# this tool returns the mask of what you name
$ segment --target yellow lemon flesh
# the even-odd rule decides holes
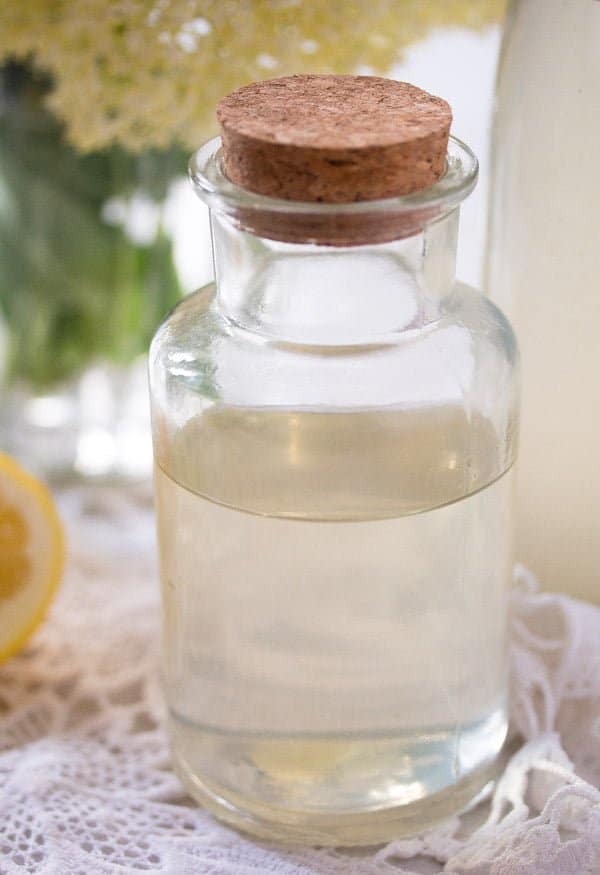
[[[64,563],[64,540],[62,528],[52,497],[46,487],[8,456],[0,452],[0,661],[4,660],[21,648],[43,619],[60,579]]]

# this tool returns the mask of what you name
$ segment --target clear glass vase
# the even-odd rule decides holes
[[[487,298],[454,280],[459,203],[476,183],[476,161],[465,145],[451,141],[446,175],[431,188],[405,198],[349,204],[301,204],[252,194],[230,183],[221,172],[217,141],[211,141],[197,155],[192,169],[196,188],[211,208],[217,281],[181,303],[154,337],[150,360],[158,522],[164,613],[164,678],[175,765],[192,794],[221,818],[258,835],[324,844],[366,844],[419,830],[461,808],[488,783],[506,734],[506,618],[511,559],[510,482],[517,419],[516,348],[509,324]],[[325,231],[329,245],[288,241],[315,235],[315,228]],[[388,241],[345,245],[357,234]]]
[[[488,291],[514,322],[522,352],[523,409],[517,504],[517,557],[538,574],[544,587],[595,600],[599,599],[600,537],[598,510],[600,503],[600,457],[596,444],[600,421],[600,345],[598,341],[600,255],[598,222],[600,133],[600,3],[595,0],[513,0],[509,8],[498,76],[493,151],[487,269]]]
[[[0,410],[0,432],[3,449],[26,461],[31,469],[54,481],[63,481],[73,478],[111,482],[147,479],[152,469],[152,453],[147,385],[147,356],[140,356],[130,364],[119,366],[107,361],[90,364],[69,380],[54,384],[43,391],[23,381],[5,389]]]

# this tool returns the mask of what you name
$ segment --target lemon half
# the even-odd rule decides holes
[[[4,660],[21,648],[43,619],[61,578],[65,554],[63,529],[52,496],[46,487],[8,456],[0,452],[0,661]]]

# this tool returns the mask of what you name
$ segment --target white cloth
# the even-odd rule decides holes
[[[61,501],[70,541],[69,571],[53,611],[26,651],[0,668],[0,873],[4,875],[103,875],[145,873],[252,875],[259,872],[282,875],[450,872],[459,875],[577,875],[600,872],[600,714],[600,609],[561,596],[538,593],[528,572],[517,569],[512,613],[513,753],[492,797],[470,814],[452,820],[421,837],[393,842],[385,848],[360,852],[282,848],[245,839],[190,803],[170,769],[157,679],[158,605],[152,511],[148,495],[79,487],[63,495]]]

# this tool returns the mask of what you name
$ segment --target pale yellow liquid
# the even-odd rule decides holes
[[[327,840],[361,841],[361,833],[326,828],[324,836],[306,829],[306,817],[336,818],[393,809],[429,799],[481,770],[497,753],[505,737],[505,617],[510,554],[509,533],[510,480],[498,466],[499,451],[492,424],[480,418],[467,419],[458,408],[433,408],[376,413],[326,413],[217,409],[195,419],[159,450],[156,484],[165,620],[165,680],[176,762],[189,787],[205,802],[225,799],[237,815],[212,807],[241,826],[271,834]],[[256,824],[285,821],[282,833]],[[240,812],[251,812],[254,823],[243,822]]]

